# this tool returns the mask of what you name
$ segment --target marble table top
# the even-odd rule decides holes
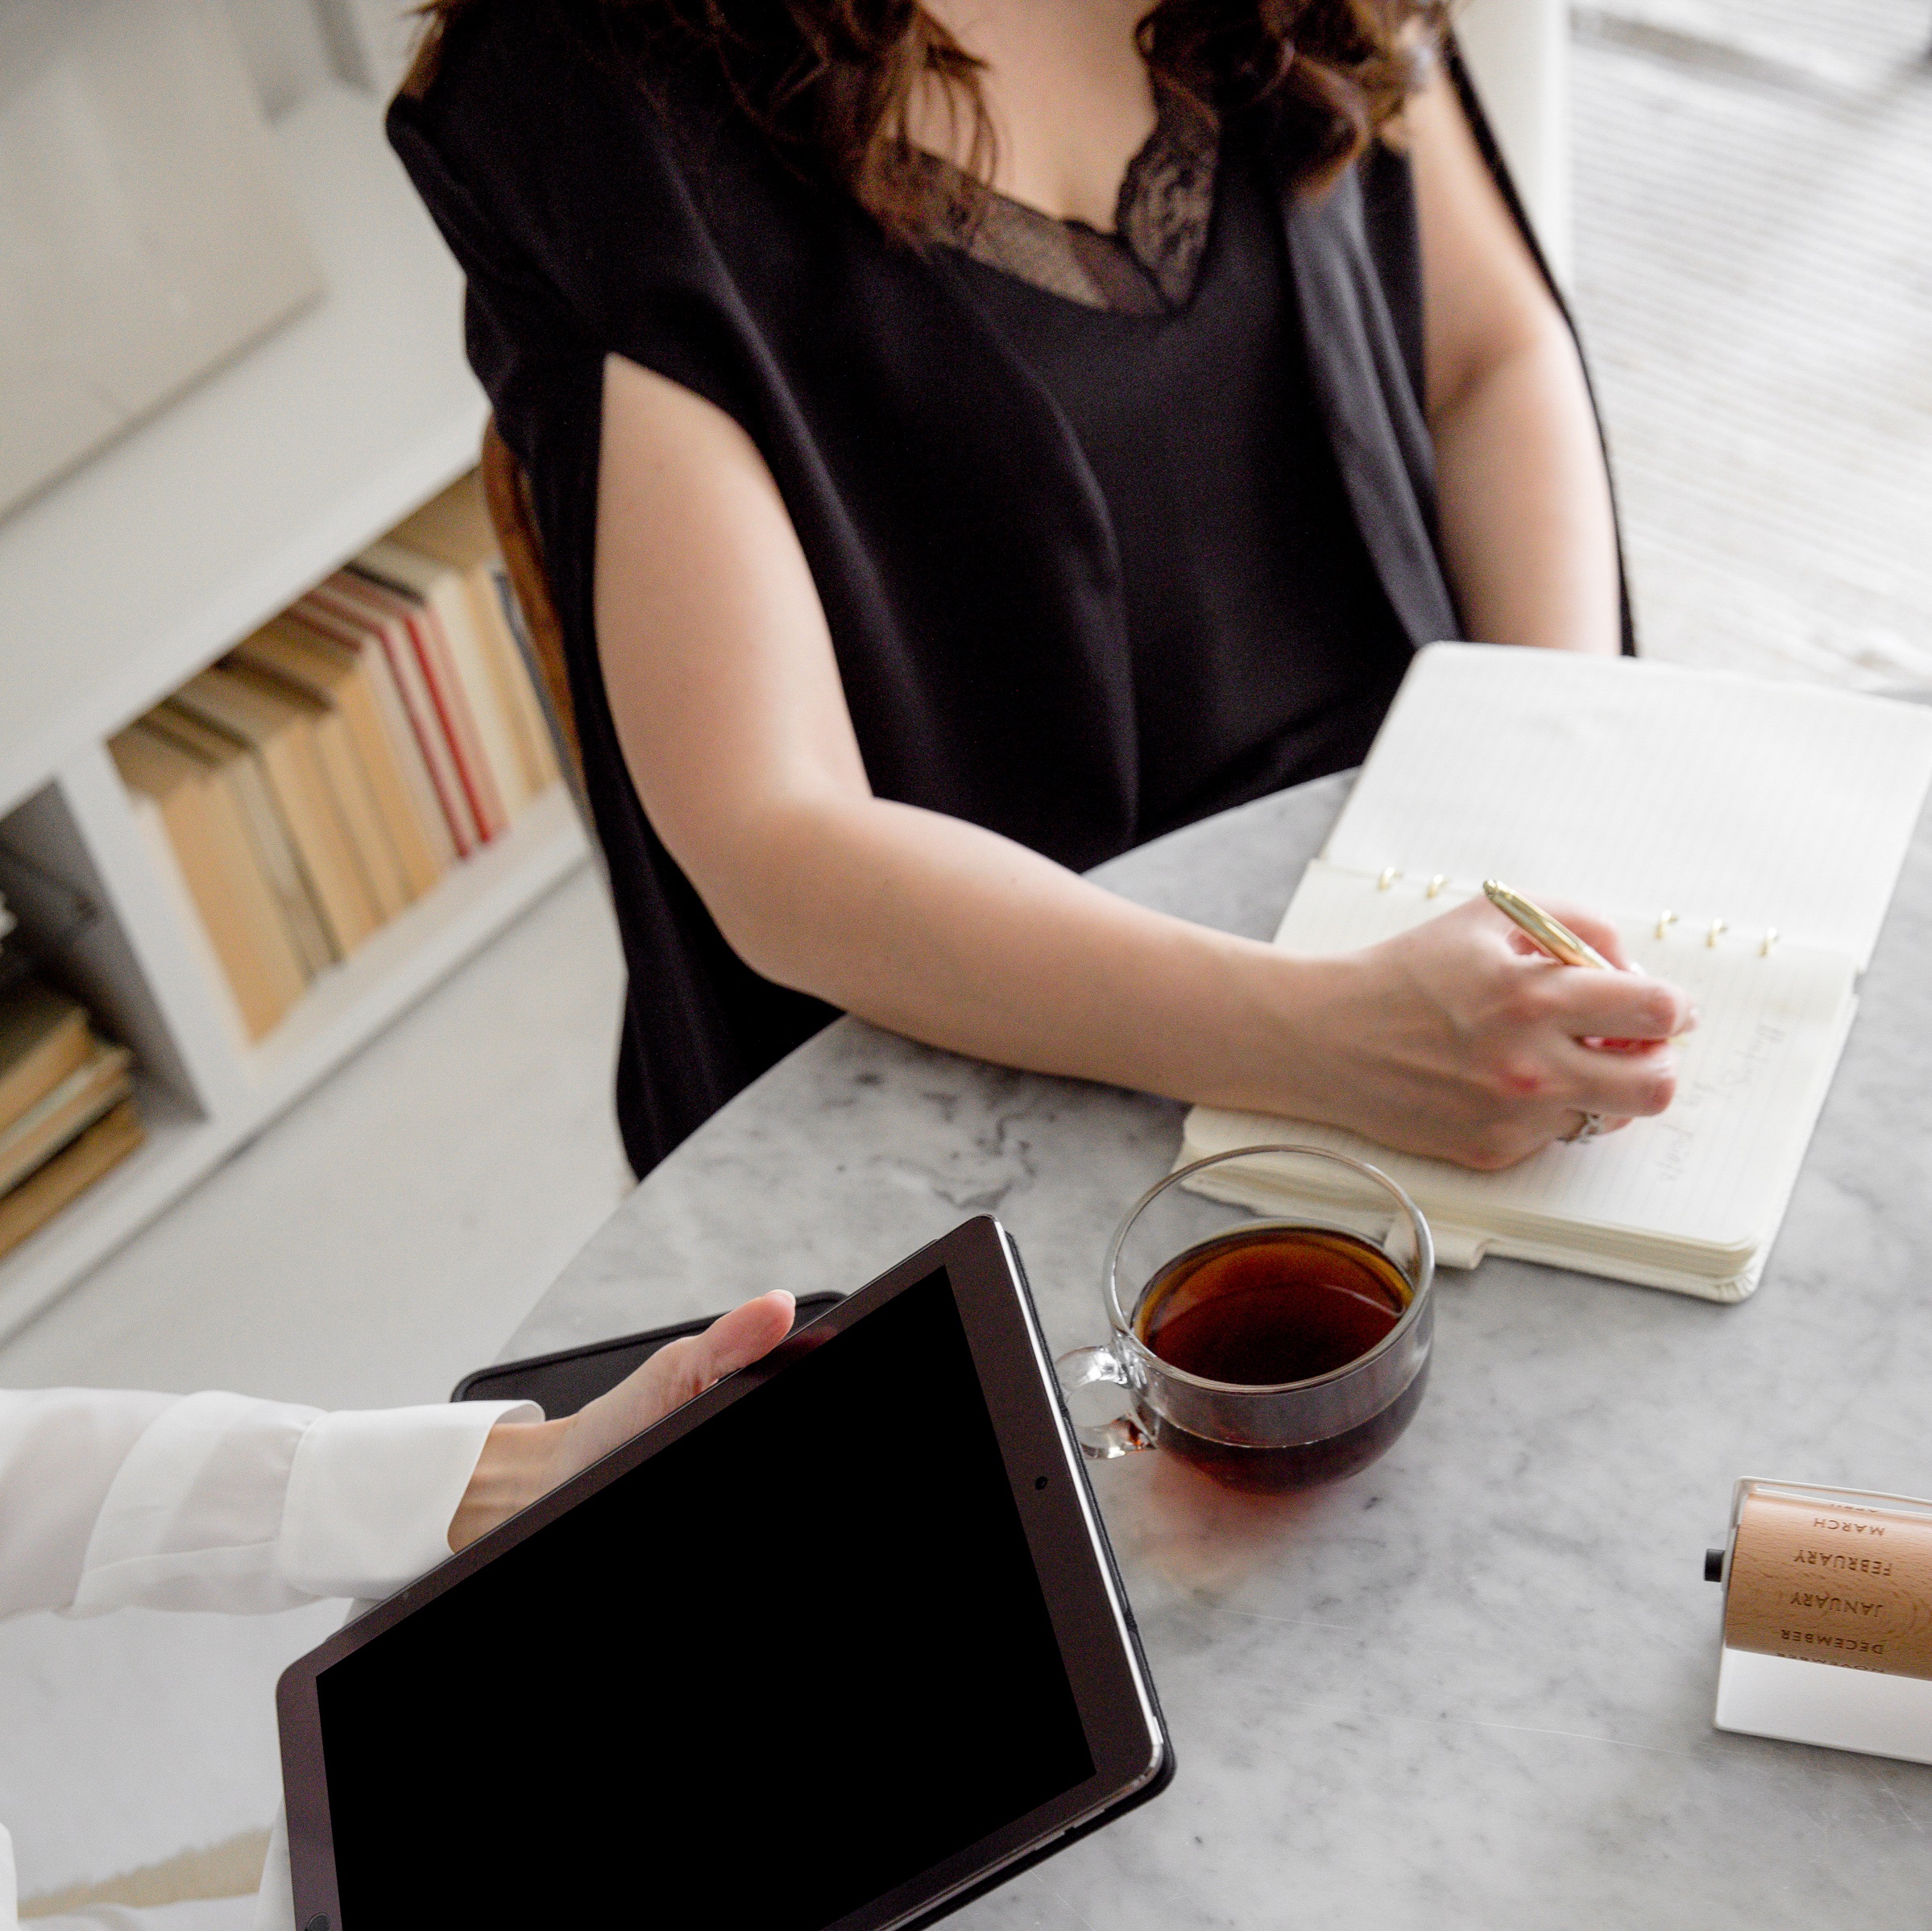
[[[1092,1478],[1137,1612],[1180,1765],[1167,1794],[961,1913],[959,1925],[1122,1931],[1302,1926],[1327,1931],[1767,1927],[1843,1921],[1869,1931],[1932,1925],[1932,1769],[1721,1733],[1712,1729],[1720,1592],[1701,1579],[1703,1550],[1723,1535],[1732,1481],[1743,1473],[1932,1495],[1932,825],[1922,827],[1863,993],[1863,1008],[1761,1288],[1735,1308],[1509,1261],[1440,1275],[1433,1378],[1417,1419],[1383,1461],[1345,1484],[1296,1498],[1234,1497],[1155,1454],[1095,1467]],[[1182,1108],[1147,1096],[963,1061],[847,1019],[813,1039],[736,1100],[638,1187],[541,1301],[504,1358],[718,1311],[764,1287],[852,1289],[968,1214],[996,1213],[1018,1241],[1055,1351],[1104,1338],[1099,1271],[1111,1229],[1175,1155]],[[1267,937],[1346,794],[1341,777],[1262,801],[1126,856],[1096,875],[1125,896],[1229,930]]]

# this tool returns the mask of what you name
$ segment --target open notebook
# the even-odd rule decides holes
[[[1681,1043],[1678,1096],[1666,1113],[1589,1144],[1550,1146],[1508,1172],[1486,1175],[1385,1150],[1336,1129],[1199,1107],[1188,1115],[1181,1162],[1275,1139],[1330,1147],[1372,1160],[1410,1191],[1431,1222],[1445,1263],[1470,1267],[1493,1251],[1730,1302],[1753,1290],[1778,1226],[1856,1007],[1855,998],[1932,775],[1932,711],[1888,700],[1669,666],[1462,644],[1435,644],[1416,657],[1324,852],[1309,865],[1276,936],[1283,947],[1322,955],[1368,946],[1461,903],[1494,876],[1528,893],[1588,906],[1617,923],[1634,961],[1692,992],[1702,1025]],[[1292,1199],[1267,1183],[1265,1159],[1244,1169],[1239,1196],[1258,1206],[1292,1208]]]

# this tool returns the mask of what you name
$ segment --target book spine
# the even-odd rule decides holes
[[[489,644],[480,629],[462,571],[440,557],[415,549],[407,541],[388,538],[371,545],[351,566],[404,608],[426,620],[461,702],[461,715],[453,720],[453,731],[475,786],[489,793],[479,804],[479,814],[495,829],[502,829],[532,795],[517,751],[513,719],[491,666]]]
[[[325,936],[253,754],[226,735],[203,724],[181,704],[179,694],[147,713],[140,723],[205,765],[212,785],[226,797],[275,910],[276,923],[287,938],[305,984],[333,961]]]
[[[83,1010],[70,1006],[68,1017],[51,1031],[39,1045],[8,1066],[0,1078],[0,1126],[10,1125],[86,1061],[92,1043]]]
[[[434,827],[447,843],[447,828],[425,773],[420,770],[420,755],[379,650],[357,653],[354,666],[342,687],[342,707],[383,821],[388,829],[411,900],[420,898],[433,888],[454,855],[453,845],[443,858],[431,838],[427,823],[432,813]],[[420,793],[411,782],[408,766],[413,761],[419,767]],[[379,676],[393,706],[392,717],[379,684]]]
[[[347,723],[338,705],[315,721],[315,744],[324,773],[374,905],[378,923],[385,923],[407,909],[411,899],[400,858],[389,835]]]
[[[278,805],[317,893],[317,902],[338,956],[347,957],[376,930],[375,914],[359,876],[351,850],[336,818],[314,750],[312,731],[306,726],[290,725],[278,731],[264,748],[263,758]]]
[[[60,1150],[132,1090],[129,1069],[132,1058],[125,1048],[97,1050],[91,1060],[21,1121],[0,1135],[0,1195],[6,1193]]]
[[[304,989],[301,969],[258,872],[254,880],[281,951],[278,958],[260,943],[256,929],[259,919],[245,901],[247,874],[239,876],[215,818],[222,794],[215,780],[179,789],[166,802],[135,793],[137,824],[160,857],[170,857],[191,909],[209,942],[217,967],[233,995],[244,1033],[251,1040],[259,1039],[277,1023]],[[253,857],[244,847],[240,856],[253,871]]]
[[[413,875],[404,859],[404,843],[428,858],[391,751],[370,698],[360,654],[346,642],[284,615],[238,645],[231,659],[236,665],[321,707],[313,715],[317,748],[352,841],[360,853],[377,910],[385,921],[401,912],[417,895]]]
[[[483,843],[498,835],[507,827],[508,818],[489,773],[475,727],[438,624],[426,606],[418,603],[404,618],[416,656],[454,756],[459,778]]]
[[[425,602],[429,612],[440,628],[475,730],[483,765],[495,785],[500,810],[506,824],[528,802],[533,793],[516,746],[513,719],[492,665],[488,643],[481,633],[466,585],[458,574],[446,570]]]
[[[145,1133],[132,1099],[124,1100],[32,1175],[0,1200],[0,1257],[7,1253],[142,1145]]]
[[[371,639],[382,656],[404,713],[455,858],[466,858],[481,840],[442,719],[404,625],[377,619],[325,582],[296,607],[301,614],[312,610],[323,618],[331,634],[355,634]]]
[[[307,977],[312,979],[332,964],[337,957],[298,854],[276,808],[265,776],[255,755],[250,752],[229,765],[223,776],[232,786],[239,813]]]
[[[532,794],[540,794],[559,777],[548,728],[509,615],[509,601],[514,595],[504,571],[494,563],[480,565],[468,573],[467,583],[479,627],[489,645],[515,727],[516,742]]]
[[[218,773],[211,773],[203,784],[205,821],[222,881],[233,896],[267,984],[273,1013],[271,1026],[300,1000],[305,989],[309,976],[298,946],[250,834],[245,813],[232,787]]]

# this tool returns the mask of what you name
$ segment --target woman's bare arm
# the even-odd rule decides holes
[[[1578,1045],[1583,1035],[1664,1040],[1687,1021],[1681,997],[1656,983],[1567,971],[1523,957],[1487,908],[1469,908],[1407,938],[1346,959],[1305,959],[1132,905],[1016,843],[968,823],[872,795],[811,573],[770,474],[744,432],[711,404],[619,358],[607,364],[595,582],[600,656],[620,737],[645,812],[736,951],[760,972],[914,1038],[999,1063],[1356,1126],[1391,1143],[1486,1165],[1507,1164],[1573,1125],[1578,1108],[1621,1115],[1660,1111],[1671,1095],[1669,1055],[1617,1058]]]
[[[1404,114],[1404,134],[1413,159],[1424,263],[1428,415],[1437,451],[1441,536],[1447,564],[1470,636],[1478,640],[1615,653],[1621,645],[1615,530],[1603,458],[1576,346],[1482,160],[1448,75],[1440,73]]]

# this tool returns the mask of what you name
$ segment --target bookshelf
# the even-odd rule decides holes
[[[284,117],[274,135],[328,280],[321,300],[0,526],[0,838],[93,897],[103,914],[69,964],[104,1022],[137,1050],[147,1144],[0,1264],[0,1337],[15,1330],[243,1144],[584,860],[587,847],[561,785],[316,985],[282,1024],[256,1045],[245,1041],[181,883],[140,835],[105,740],[475,462],[487,406],[462,356],[460,277],[382,138],[379,105],[358,89],[326,85]]]

